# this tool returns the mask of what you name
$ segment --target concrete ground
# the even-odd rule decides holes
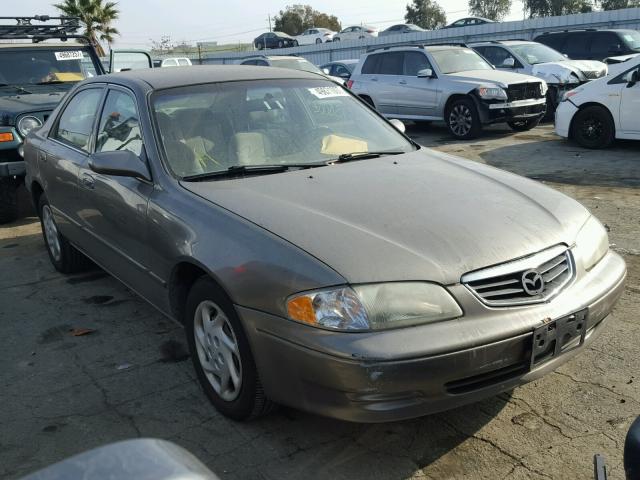
[[[593,478],[592,455],[600,452],[607,457],[611,480],[622,479],[622,448],[625,431],[640,412],[640,319],[640,143],[619,143],[607,151],[587,151],[558,139],[548,125],[516,135],[501,127],[493,127],[480,139],[470,143],[452,142],[442,126],[412,126],[408,133],[421,144],[539,179],[585,203],[610,229],[610,239],[627,261],[629,273],[626,289],[605,332],[589,349],[551,375],[503,395],[448,412],[409,421],[375,425],[360,425],[327,419],[284,408],[258,422],[238,423],[223,418],[211,407],[197,385],[193,370],[185,355],[182,329],[170,322],[112,278],[99,271],[68,277],[56,273],[47,259],[36,218],[30,217],[0,228],[0,360],[0,478],[13,479],[74,454],[110,442],[139,436],[169,439],[189,449],[223,479],[329,478],[338,479],[419,479],[479,478],[494,479]],[[95,330],[85,336],[80,328]]]

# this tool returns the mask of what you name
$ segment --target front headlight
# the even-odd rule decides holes
[[[606,254],[609,248],[609,242],[608,235],[604,226],[592,215],[583,226],[576,237],[576,249],[582,260],[585,270],[589,270],[599,262]]]
[[[339,330],[359,331],[389,329],[427,323],[460,317],[463,313],[454,299],[444,288],[434,284],[418,282],[391,283],[360,285],[300,294],[289,299],[287,303],[288,316],[293,320],[315,326]]]
[[[478,87],[476,90],[481,99],[488,100],[507,100],[508,98],[507,94],[504,89],[497,87],[482,87]]]
[[[24,137],[25,137],[32,131],[42,126],[42,122],[36,117],[32,116],[25,116],[20,119],[17,125],[18,132]]]

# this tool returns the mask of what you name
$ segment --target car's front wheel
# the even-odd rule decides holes
[[[46,248],[52,264],[59,272],[67,274],[78,272],[87,269],[92,265],[90,260],[73,246],[59,231],[54,217],[52,208],[48,201],[46,196],[43,194],[39,197],[38,208],[43,236]]]
[[[576,113],[573,120],[571,130],[571,137],[581,146],[592,149],[604,148],[610,145],[613,141],[615,137],[615,126],[610,114],[604,107],[596,106],[589,106]]]
[[[538,126],[541,120],[541,116],[536,118],[527,119],[521,120],[516,120],[507,122],[511,129],[515,131],[521,132],[530,130]]]
[[[479,115],[476,106],[472,100],[467,98],[460,98],[452,102],[447,109],[445,115],[447,126],[451,134],[456,138],[465,140],[477,138],[481,132],[482,128]]]
[[[247,420],[261,416],[272,410],[273,404],[265,395],[258,374],[249,344],[233,304],[219,287],[209,277],[201,277],[192,287],[187,300],[185,323],[188,344],[196,373],[204,392],[216,408],[224,415],[237,420]]]
[[[262,43],[258,43],[257,45],[257,49],[260,50],[262,50],[264,47]]]
[[[316,44],[321,44],[322,42],[323,41],[319,38],[318,37],[315,41]]]
[[[283,48],[284,46],[284,45],[283,41],[278,41],[278,45],[277,43],[278,48]]]

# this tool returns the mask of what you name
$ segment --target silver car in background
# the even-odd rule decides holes
[[[587,82],[606,76],[609,70],[605,63],[594,60],[572,60],[555,50],[541,43],[528,41],[512,40],[510,41],[497,41],[473,43],[468,45],[486,58],[488,61],[498,69],[531,75],[543,80],[548,84],[547,101],[547,114],[551,116],[565,93]]]
[[[538,378],[562,364],[595,340],[623,289],[626,267],[621,257],[610,250],[606,228],[578,202],[540,183],[490,167],[419,147],[346,89],[318,75],[297,70],[243,66],[204,66],[196,68],[139,70],[90,79],[74,87],[40,130],[29,135],[25,148],[28,187],[40,215],[46,248],[54,267],[65,273],[77,271],[91,258],[169,317],[184,324],[195,371],[206,395],[225,416],[246,420],[266,413],[277,403],[354,422],[380,422],[414,417],[476,401]]]
[[[543,80],[527,75],[497,70],[475,51],[463,46],[451,45],[425,46],[380,47],[362,56],[347,84],[351,90],[387,117],[423,121],[443,120],[454,137],[461,139],[471,139],[480,135],[483,125],[505,122],[517,132],[534,128],[545,114],[547,85]]]

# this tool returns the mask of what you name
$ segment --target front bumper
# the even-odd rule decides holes
[[[26,172],[26,165],[24,161],[4,162],[0,162],[0,178],[7,177],[24,176]]]
[[[479,111],[482,123],[485,124],[540,118],[544,116],[546,112],[546,99],[532,99],[507,102],[492,102],[490,103],[479,101],[480,106]]]
[[[566,138],[569,138],[570,134],[571,123],[574,116],[578,109],[571,101],[564,101],[559,104],[555,113],[555,133],[559,136]]]
[[[370,333],[339,333],[316,329],[247,308],[237,307],[247,333],[266,394],[276,402],[323,415],[358,422],[384,422],[416,417],[449,409],[495,395],[540,377],[553,370],[589,345],[602,330],[606,319],[623,290],[626,268],[623,259],[610,251],[587,277],[577,281],[548,303],[529,307],[492,309],[481,306],[473,297],[466,297],[462,303],[475,300],[478,307],[465,309],[464,318],[424,326]],[[547,318],[555,319],[588,308],[586,337],[583,345],[532,368],[530,364],[533,332]],[[458,285],[451,288],[458,298],[465,295],[466,287]],[[487,336],[486,331],[496,332]]]

